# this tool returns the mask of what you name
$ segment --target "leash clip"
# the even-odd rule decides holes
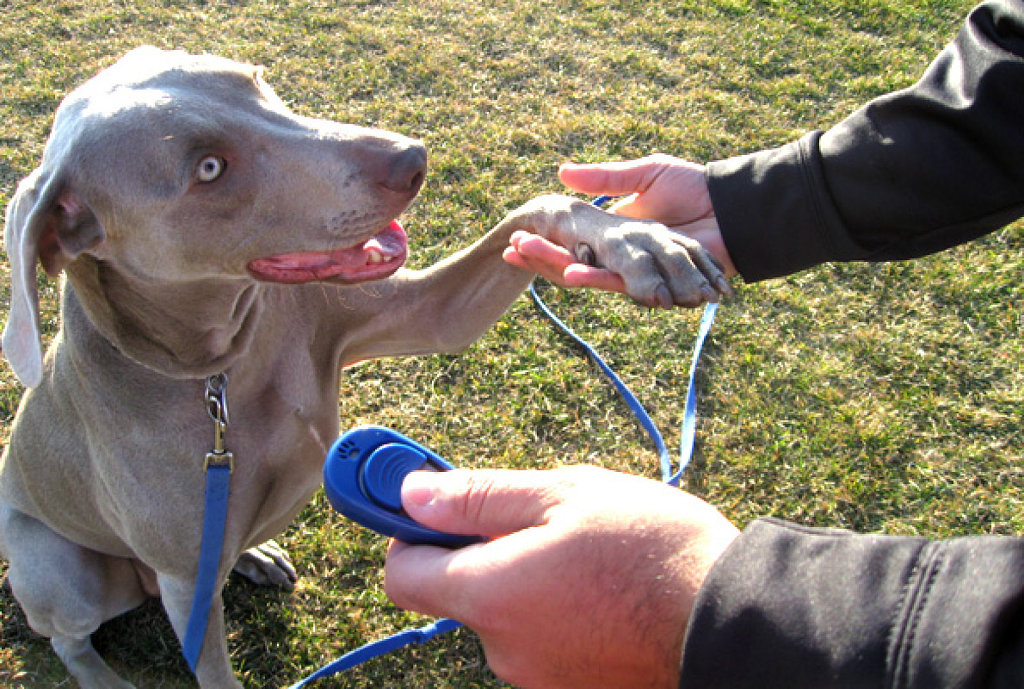
[[[224,438],[229,420],[226,391],[228,380],[226,373],[213,374],[206,379],[205,399],[209,416],[214,423],[214,450],[206,455],[204,463],[204,473],[208,470],[211,465],[218,466],[227,465],[230,472],[233,472],[233,454],[226,449]]]

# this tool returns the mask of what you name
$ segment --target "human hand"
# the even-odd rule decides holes
[[[610,211],[621,215],[654,220],[697,241],[715,257],[728,278],[737,272],[725,247],[711,203],[703,166],[670,156],[658,154],[632,161],[580,165],[567,163],[559,169],[559,178],[570,188],[589,195],[628,196],[611,206]],[[535,272],[560,285],[570,287],[591,287],[621,292],[621,282],[609,271],[590,265],[565,249],[535,235],[515,233],[503,258],[510,264]],[[728,284],[723,280],[715,287],[724,293],[731,293]]]
[[[411,473],[406,477],[402,491],[403,506],[413,519],[440,531],[485,535],[490,541],[454,550],[392,542],[386,563],[385,593],[400,607],[461,620],[480,635],[490,668],[504,680],[531,689],[676,687],[682,644],[694,599],[707,573],[738,532],[715,508],[691,495],[652,480],[581,465],[546,471],[489,470]]]

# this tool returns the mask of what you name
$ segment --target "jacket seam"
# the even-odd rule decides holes
[[[890,630],[889,651],[886,664],[889,670],[888,689],[906,689],[910,686],[909,681],[910,668],[919,624],[943,560],[943,553],[938,543],[930,542],[922,547],[895,608],[895,614]]]
[[[817,156],[811,153],[810,147],[818,148],[824,132],[820,131],[815,131],[797,141],[796,146],[804,185],[810,198],[816,223],[821,230],[818,234],[818,240],[825,244],[827,255],[834,255],[838,254],[838,248],[831,235],[831,225],[824,207],[824,202],[820,195],[826,193],[827,186],[821,168],[820,152]]]

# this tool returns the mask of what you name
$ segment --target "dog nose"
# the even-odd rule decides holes
[[[420,143],[410,143],[391,155],[384,169],[380,184],[388,190],[398,193],[414,195],[418,192],[424,180],[426,168],[426,148]]]

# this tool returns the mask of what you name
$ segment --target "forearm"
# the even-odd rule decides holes
[[[846,532],[807,529],[763,519],[748,527],[714,567],[698,595],[684,647],[680,688],[761,689],[766,686],[809,687],[899,687],[907,689],[945,687],[1020,687],[1024,673],[1024,541],[1010,538],[982,537],[933,542],[916,538],[858,535]]]
[[[782,148],[712,163],[707,168],[711,198],[730,257],[745,280],[754,281],[787,274],[827,261],[904,259],[934,252],[990,232],[1024,215],[1024,82],[1024,4],[1017,0],[994,0],[977,7],[954,41],[938,56],[918,83],[907,89],[874,100],[825,133],[815,132]]]

